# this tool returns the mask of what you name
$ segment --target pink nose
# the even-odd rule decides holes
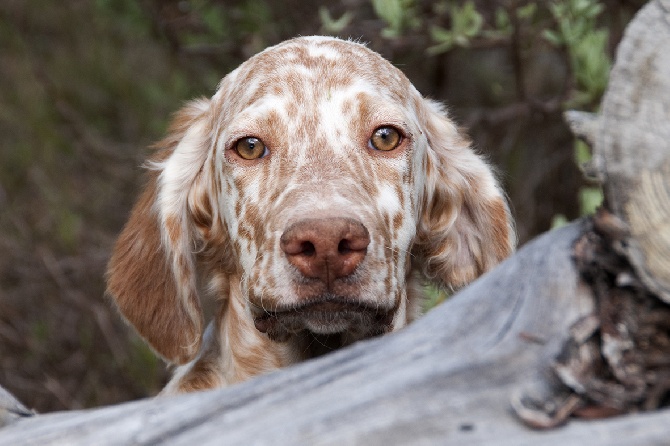
[[[365,226],[357,220],[346,218],[319,218],[301,220],[293,224],[285,231],[280,240],[280,245],[290,263],[296,267],[305,277],[318,279],[330,288],[334,280],[351,275],[364,258],[370,241],[369,233]]]

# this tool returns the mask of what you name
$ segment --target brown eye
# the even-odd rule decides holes
[[[261,158],[267,155],[269,152],[266,147],[262,140],[254,137],[246,137],[237,141],[235,145],[235,151],[244,159],[249,160],[253,160]]]
[[[373,133],[369,141],[370,146],[375,150],[386,151],[390,151],[398,147],[402,139],[402,137],[398,130],[392,127],[384,126],[376,129]]]

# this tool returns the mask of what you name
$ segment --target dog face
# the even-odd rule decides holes
[[[410,249],[416,234],[424,176],[415,174],[425,169],[427,138],[416,117],[420,96],[399,71],[375,53],[355,44],[328,39],[305,39],[284,44],[256,56],[224,79],[214,100],[218,107],[214,174],[221,185],[216,204],[228,234],[236,234],[233,246],[241,275],[241,285],[257,327],[277,340],[304,329],[324,334],[339,332],[367,334],[385,332],[406,317],[397,313],[406,297],[406,281],[410,268]]]

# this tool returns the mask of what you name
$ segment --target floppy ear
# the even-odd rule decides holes
[[[157,145],[161,150],[150,166],[148,183],[131,213],[130,218],[116,242],[107,272],[107,290],[125,317],[161,356],[171,362],[182,364],[192,359],[200,348],[202,329],[202,314],[196,288],[194,245],[197,232],[193,221],[194,190],[203,189],[198,183],[203,181],[203,168],[211,140],[208,117],[209,103],[205,99],[188,104],[177,114],[169,131],[169,136]],[[204,217],[202,210],[197,217],[201,225]]]
[[[428,146],[424,161],[425,180],[421,214],[417,236],[417,253],[424,276],[449,288],[457,288],[469,282],[490,269],[513,252],[516,241],[514,227],[506,200],[490,168],[483,159],[472,150],[468,139],[461,135],[440,104],[429,100],[422,100],[420,116],[427,134]]]

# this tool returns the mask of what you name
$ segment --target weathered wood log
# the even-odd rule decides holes
[[[590,223],[583,221],[549,233],[524,247],[514,256],[403,331],[366,342],[231,388],[175,397],[147,400],[94,410],[8,418],[12,424],[0,430],[0,444],[400,444],[577,444],[602,445],[631,444],[667,444],[670,434],[670,409],[604,419],[571,421],[559,429],[544,431],[532,430],[518,420],[546,428],[562,421],[589,397],[584,386],[583,352],[593,353],[593,333],[598,330],[608,336],[610,327],[599,327],[602,291],[589,286],[581,277],[574,259],[573,245],[592,229]],[[670,0],[650,1],[627,29],[600,116],[568,115],[575,130],[594,143],[594,169],[603,180],[609,209],[613,212],[595,221],[596,228],[612,240],[616,249],[628,256],[647,289],[643,298],[654,298],[652,292],[668,302],[669,253],[670,141]],[[620,279],[621,285],[640,290],[637,279]],[[589,249],[577,244],[578,258],[589,259]],[[602,352],[612,366],[618,352]]]
[[[590,171],[601,179],[604,185],[608,208],[627,224],[628,234],[619,247],[628,257],[647,286],[664,300],[670,304],[670,183],[668,179],[670,173],[670,50],[670,0],[658,0],[648,3],[629,26],[617,52],[617,61],[611,73],[607,91],[602,102],[600,115],[596,116],[580,113],[568,113],[567,119],[576,133],[584,137],[593,146],[593,159]]]
[[[515,395],[528,395],[537,392],[539,401],[554,380],[551,365],[564,344],[574,323],[594,311],[591,290],[580,281],[571,256],[573,241],[583,233],[585,223],[580,222],[548,234],[526,246],[519,253],[408,328],[396,334],[364,342],[307,363],[265,376],[232,388],[170,398],[147,400],[102,409],[51,414],[18,421],[0,432],[0,444],[306,444],[435,444],[490,444],[566,444],[647,444],[669,438],[670,432],[669,411],[616,419],[571,423],[559,430],[540,432],[527,429],[515,418],[510,405]]]
[[[13,422],[21,418],[33,416],[35,413],[29,410],[12,395],[0,386],[0,428]]]
[[[523,386],[543,383],[553,358],[559,353],[572,323],[593,310],[590,290],[581,285],[570,254],[573,241],[581,234],[582,226],[578,223],[543,237],[408,328],[396,334],[365,342],[299,366],[250,381],[237,387],[181,397],[150,400],[104,409],[42,416],[20,421],[0,432],[0,441],[8,444],[64,442],[70,444],[156,443],[162,441],[234,444],[258,443],[309,444],[319,442],[334,444],[426,441],[439,439],[457,442],[502,438],[526,431],[510,412],[510,397]]]

